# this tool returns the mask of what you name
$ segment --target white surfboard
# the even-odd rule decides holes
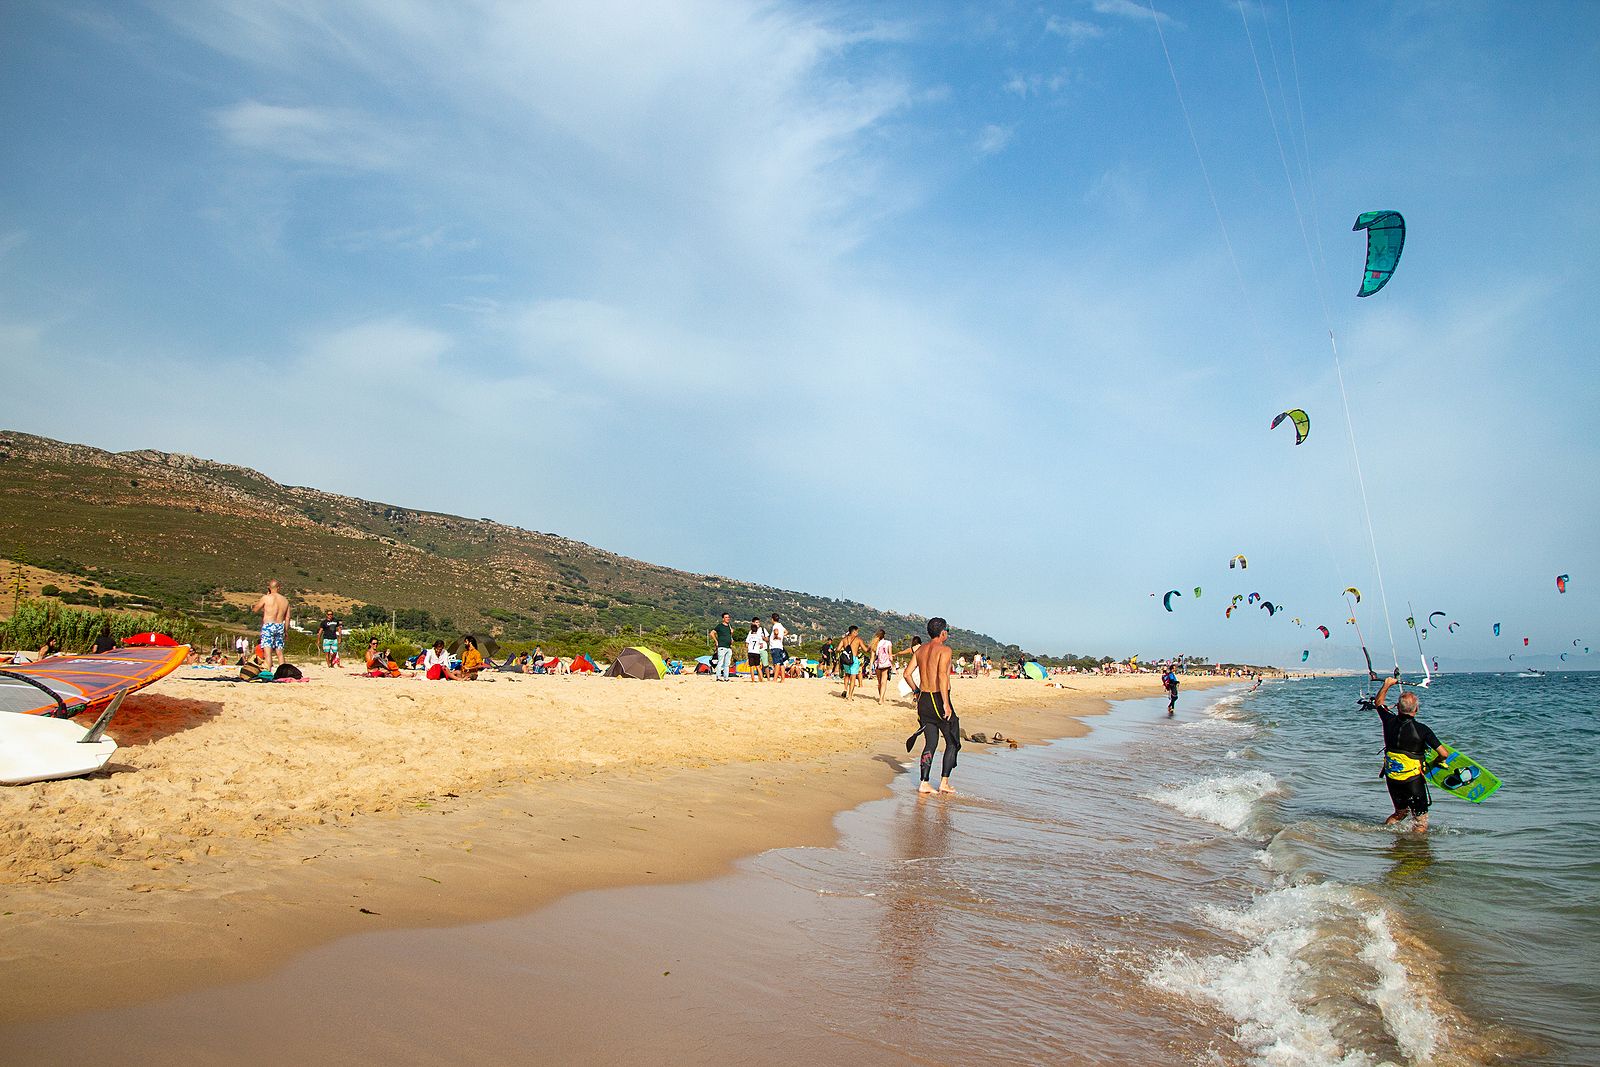
[[[909,697],[915,690],[920,689],[920,667],[913,663],[909,671],[901,674],[898,684],[900,696]]]
[[[71,720],[31,714],[0,713],[0,784],[14,785],[79,776],[101,770],[118,747],[116,742],[100,733],[120,706],[123,694],[119,694],[94,725],[87,729]]]

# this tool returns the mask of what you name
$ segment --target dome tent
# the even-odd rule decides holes
[[[666,669],[662,660],[654,651],[641,647],[629,647],[619,652],[614,660],[605,672],[606,677],[621,677],[658,680],[666,674]]]

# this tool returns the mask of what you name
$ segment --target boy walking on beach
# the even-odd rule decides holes
[[[758,616],[751,619],[750,629],[747,638],[747,658],[753,682],[759,683],[763,680],[762,675],[763,662],[767,648],[767,636]]]
[[[285,628],[289,618],[289,606],[286,598],[281,595],[278,579],[271,579],[268,584],[268,591],[253,606],[251,611],[263,615],[259,642],[265,652],[267,666],[274,669],[285,662],[284,652]],[[276,664],[272,661],[276,654]]]
[[[913,656],[921,681],[921,690],[917,699],[919,730],[925,743],[920,760],[921,782],[918,793],[932,793],[930,774],[935,752],[942,736],[945,747],[939,793],[954,793],[949,780],[955,766],[960,745],[960,728],[950,700],[950,650],[947,644],[948,628],[944,618],[934,617],[927,622],[929,642],[918,647]],[[918,735],[914,733],[907,741],[908,753]]]
[[[714,681],[728,681],[733,647],[733,633],[731,625],[731,613],[723,612],[719,623],[709,632],[715,643],[715,660]]]
[[[787,655],[784,645],[787,634],[786,628],[782,625],[779,614],[775,612],[771,615],[771,624],[768,643],[771,663],[775,678],[778,682],[782,681],[786,672]]]

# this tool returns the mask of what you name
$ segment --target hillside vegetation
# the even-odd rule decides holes
[[[394,621],[410,632],[477,630],[512,642],[636,634],[672,636],[694,646],[724,609],[740,620],[777,611],[802,639],[815,643],[854,624],[869,632],[881,626],[897,639],[922,630],[925,619],[844,601],[644,563],[555,535],[280,484],[253,470],[152,450],[115,453],[10,431],[0,431],[0,555],[52,575],[71,576],[108,606],[144,608],[236,624],[249,620],[244,608],[273,576],[279,577],[302,619],[326,604],[358,624]],[[958,630],[951,635],[957,648],[1003,654],[1005,649],[986,635]]]

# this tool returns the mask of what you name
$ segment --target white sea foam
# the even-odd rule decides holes
[[[1253,1052],[1257,1063],[1277,1067],[1315,1066],[1370,1067],[1380,1061],[1375,1051],[1349,1047],[1328,1007],[1329,984],[1347,977],[1318,974],[1314,945],[1335,933],[1361,940],[1360,961],[1370,967],[1370,985],[1345,992],[1372,1005],[1388,1033],[1409,1060],[1426,1062],[1432,1054],[1438,1020],[1426,1005],[1417,1002],[1382,912],[1366,916],[1361,902],[1349,889],[1332,883],[1285,887],[1263,894],[1241,911],[1207,905],[1199,913],[1214,926],[1242,937],[1248,946],[1240,955],[1193,956],[1173,951],[1150,972],[1146,980],[1157,988],[1210,1002],[1238,1023],[1235,1039]]]
[[[1242,774],[1213,777],[1161,789],[1148,797],[1187,815],[1207,821],[1229,830],[1237,831],[1245,827],[1254,812],[1256,802],[1279,789],[1277,780],[1269,773],[1262,771],[1250,771]]]
[[[1367,917],[1366,923],[1371,939],[1362,952],[1361,959],[1372,967],[1379,978],[1369,997],[1379,1011],[1386,1027],[1408,1059],[1425,1063],[1432,1058],[1435,1047],[1434,1035],[1441,1030],[1439,1017],[1418,997],[1399,957],[1398,948],[1390,930],[1386,915],[1380,912]]]

